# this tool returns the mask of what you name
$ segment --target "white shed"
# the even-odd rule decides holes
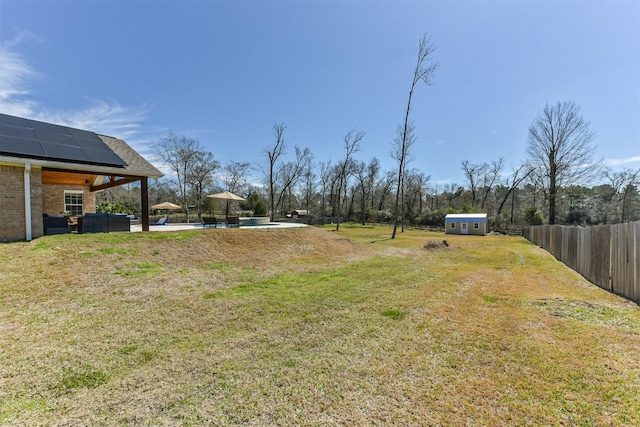
[[[445,233],[448,234],[471,235],[486,235],[488,230],[487,215],[486,213],[474,213],[470,214],[447,214],[445,217]]]

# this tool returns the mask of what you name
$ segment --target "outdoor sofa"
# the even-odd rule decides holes
[[[71,228],[68,222],[67,218],[60,216],[54,216],[46,214],[43,214],[43,226],[45,235],[64,234],[71,233]]]
[[[114,232],[130,232],[130,218],[126,215],[120,215],[104,213],[89,213],[82,216],[78,217],[78,234],[105,232],[105,233]]]

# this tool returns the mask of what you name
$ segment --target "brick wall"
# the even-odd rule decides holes
[[[2,219],[0,223],[0,241],[17,241],[26,239],[24,191],[24,167],[18,166],[0,165],[0,212],[2,212]],[[54,215],[60,214],[64,209],[64,190],[83,191],[83,212],[96,212],[96,200],[95,193],[90,193],[87,187],[79,186],[42,185],[42,176],[40,168],[32,166],[30,174],[31,188],[31,216],[32,238],[43,236],[43,224],[42,217],[43,213]]]
[[[64,211],[64,194],[65,190],[74,191],[83,191],[83,213],[92,213],[96,212],[96,200],[95,193],[90,192],[87,187],[79,186],[47,185],[42,185],[42,206],[43,212],[52,215],[57,215]]]
[[[40,168],[36,169],[32,167],[31,174],[31,196],[32,204],[31,202],[32,224],[32,237],[35,238],[42,236],[44,233],[42,215],[43,217],[42,204],[42,171]]]
[[[26,238],[25,215],[24,188],[24,167],[14,166],[0,165],[0,187],[2,190],[0,194],[0,210],[2,213],[2,219],[0,222],[0,241],[10,241],[23,240]],[[32,168],[31,173],[31,214],[32,238],[40,237],[43,233],[42,213],[41,170],[38,168]]]

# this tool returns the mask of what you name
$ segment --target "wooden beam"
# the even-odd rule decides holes
[[[96,178],[96,175],[83,173],[66,172],[47,170],[42,170],[42,183],[49,185],[78,186],[91,186],[94,182]]]
[[[142,231],[149,231],[149,208],[148,185],[148,177],[141,177],[140,182],[141,180],[141,213]]]
[[[93,192],[122,185],[140,180],[141,180],[141,177],[126,176],[128,177],[123,177],[103,184],[90,187],[90,191]]]

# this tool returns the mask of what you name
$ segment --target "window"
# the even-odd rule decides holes
[[[68,213],[73,216],[78,216],[83,214],[83,193],[79,192],[65,191],[64,196],[64,211]]]
[[[450,227],[451,229],[455,229],[456,227],[454,222],[452,222]]]
[[[479,229],[479,223],[474,223],[474,229]]]

